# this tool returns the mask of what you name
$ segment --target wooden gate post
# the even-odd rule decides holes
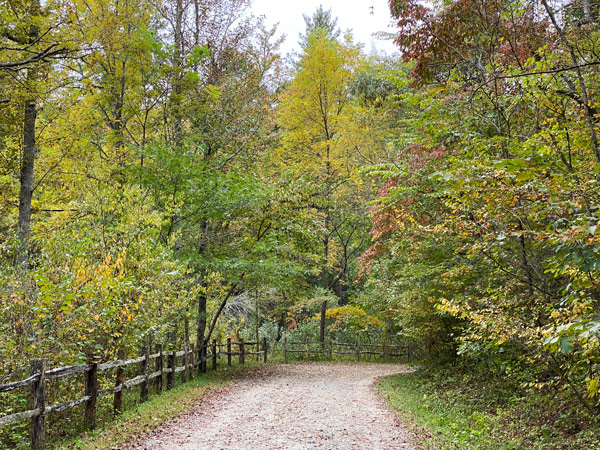
[[[355,346],[356,358],[357,362],[360,361],[360,347],[359,336],[357,335]]]
[[[284,340],[284,352],[285,362],[287,365],[288,361],[288,346],[287,337],[285,337]]]
[[[309,343],[309,339],[307,335],[305,343],[305,360],[308,361],[309,361],[309,348],[310,350]]]
[[[149,354],[150,351],[149,342],[141,346],[141,356],[145,358],[141,361],[139,369],[139,375],[144,377],[144,381],[140,385],[140,398],[141,402],[147,401],[149,396],[148,390]]]
[[[240,354],[239,357],[239,361],[240,365],[244,365],[245,361],[245,350],[244,339],[242,338],[240,338],[239,346],[239,350]]]
[[[217,366],[217,344],[216,339],[213,339],[212,344],[212,369],[215,370],[216,370]]]
[[[227,362],[228,366],[230,366],[232,365],[232,361],[231,356],[232,358],[231,351],[231,337],[228,337],[227,340]]]
[[[267,341],[266,337],[263,337],[263,363],[267,364]]]
[[[85,405],[85,426],[86,430],[91,430],[95,429],[96,425],[97,396],[98,392],[98,368],[97,363],[92,363],[89,370],[85,373],[85,395],[89,397]]]
[[[156,344],[155,349],[158,355],[155,361],[155,371],[160,373],[155,379],[155,385],[156,389],[159,394],[162,392],[163,384],[163,370],[164,372],[163,365],[163,349],[162,344]]]
[[[329,361],[332,361],[333,357],[333,340],[330,336],[329,349]]]
[[[386,351],[387,351],[385,340],[382,345],[382,359],[385,364],[387,361],[387,355]]]
[[[45,439],[45,417],[44,413],[45,405],[45,381],[46,361],[43,359],[37,359],[32,361],[31,360],[30,374],[34,375],[39,373],[39,379],[32,384],[30,390],[30,409],[40,409],[40,414],[31,418],[30,432],[31,444],[31,448],[34,450],[40,450],[43,448]]]
[[[168,365],[169,371],[167,374],[167,385],[165,389],[170,390],[174,387],[175,381],[176,356],[176,352],[174,350],[168,353]]]
[[[123,366],[118,366],[116,370],[116,374],[115,387],[121,386],[121,389],[114,393],[113,400],[113,413],[115,416],[121,414],[123,410],[123,388],[122,384],[124,383],[124,370]],[[119,349],[117,353],[117,357],[120,361],[125,359],[125,349]]]

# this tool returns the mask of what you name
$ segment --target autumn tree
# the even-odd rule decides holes
[[[355,111],[350,90],[350,84],[362,62],[361,50],[348,39],[340,43],[331,32],[332,27],[319,27],[308,32],[307,43],[290,84],[283,95],[279,116],[279,122],[284,130],[281,149],[277,150],[274,162],[279,170],[301,180],[305,186],[306,198],[306,214],[319,224],[320,253],[319,284],[326,291],[341,285],[347,272],[349,260],[357,250],[352,237],[355,233],[359,236],[362,225],[360,206],[353,208],[352,203],[359,200],[363,189],[358,172],[360,161],[358,150],[359,131],[352,115]],[[324,341],[326,301],[321,306],[321,324],[320,339]]]

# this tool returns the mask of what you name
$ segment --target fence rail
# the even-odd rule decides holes
[[[380,355],[383,362],[387,362],[391,358],[406,357],[409,363],[412,357],[413,349],[411,344],[399,345],[390,345],[385,343],[379,344],[362,343],[357,339],[355,343],[336,342],[331,339],[327,342],[309,341],[308,336],[304,342],[293,342],[284,337],[284,354],[285,362],[288,363],[290,353],[304,353],[306,362],[310,359],[310,354],[327,354],[329,361],[333,361],[333,355],[354,355],[357,361],[360,361],[361,355]],[[354,349],[351,351],[335,350],[339,347],[347,347]],[[318,345],[321,349],[315,349],[310,347],[311,344]],[[392,352],[393,349],[401,349],[401,352]],[[302,346],[302,348],[293,348],[298,346]],[[381,347],[381,351],[376,350]]]
[[[120,350],[115,361],[59,367],[47,369],[45,359],[36,359],[31,362],[30,376],[22,380],[0,385],[0,393],[7,393],[24,388],[29,388],[29,410],[0,416],[0,427],[17,421],[30,420],[31,434],[31,448],[35,450],[43,449],[46,429],[45,419],[48,415],[70,409],[80,405],[85,405],[84,418],[86,429],[91,430],[96,427],[97,402],[99,398],[112,395],[114,414],[120,414],[123,409],[123,392],[139,385],[141,402],[148,400],[150,382],[160,394],[165,386],[167,390],[174,388],[176,374],[180,373],[182,382],[192,379],[196,370],[199,375],[206,372],[209,360],[213,370],[217,368],[217,361],[219,357],[227,359],[227,365],[232,366],[233,356],[239,358],[239,364],[245,364],[246,355],[255,355],[258,362],[261,358],[266,364],[268,351],[266,337],[259,341],[233,341],[229,337],[225,343],[221,343],[205,341],[198,349],[192,344],[184,344],[180,350],[163,351],[164,346],[158,343],[154,347],[154,353],[150,353],[152,344],[149,340],[141,348],[140,355],[126,359],[124,350]],[[284,337],[283,343],[285,362],[288,363],[290,353],[304,353],[307,362],[311,354],[328,355],[329,361],[333,360],[333,355],[354,355],[359,362],[362,355],[381,355],[383,363],[394,357],[406,357],[410,362],[412,352],[411,345],[361,344],[358,340],[354,343],[336,342],[312,342],[307,339],[303,342],[293,342]],[[47,399],[45,385],[48,380],[66,378],[82,374],[84,375],[85,387],[84,396],[61,403],[46,405]],[[100,390],[98,374],[115,369],[115,382],[113,387]],[[125,380],[125,368],[138,364],[138,374]],[[311,344],[320,347],[311,349]],[[153,360],[154,368],[150,367]]]
[[[66,410],[84,404],[85,408],[84,416],[86,429],[93,430],[96,425],[97,399],[113,394],[113,409],[116,414],[121,413],[123,404],[122,396],[124,390],[140,385],[140,399],[145,402],[148,398],[148,388],[151,380],[159,393],[163,390],[163,379],[166,375],[166,389],[171,389],[175,383],[175,374],[181,373],[183,382],[193,378],[196,370],[201,374],[206,372],[207,361],[212,360],[212,368],[217,369],[217,356],[227,356],[229,367],[232,363],[231,356],[239,356],[239,363],[244,364],[246,355],[262,355],[265,363],[267,362],[267,343],[265,338],[260,342],[233,342],[229,338],[226,344],[217,344],[214,339],[210,344],[207,340],[199,350],[192,344],[184,344],[181,350],[163,351],[163,345],[156,344],[155,353],[150,353],[150,342],[143,346],[140,356],[124,359],[125,353],[121,350],[116,361],[59,367],[47,370],[45,359],[36,359],[31,362],[30,376],[22,380],[0,385],[0,393],[9,393],[18,389],[29,388],[30,397],[29,410],[0,416],[0,427],[15,422],[29,419],[31,423],[31,448],[35,450],[42,449],[44,445],[46,427],[45,419],[48,415]],[[84,373],[85,383],[85,395],[79,398],[61,403],[46,405],[45,384],[48,380],[69,377]],[[115,386],[100,391],[98,377],[99,373],[116,369],[116,381]],[[139,364],[139,373],[130,379],[124,379],[124,368]],[[237,351],[232,352],[232,345],[237,345]],[[150,362],[154,360],[154,369],[150,369]],[[227,352],[218,351],[224,346],[227,348]],[[255,351],[249,351],[253,346]]]

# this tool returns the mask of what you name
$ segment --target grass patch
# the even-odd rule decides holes
[[[557,404],[553,405],[538,395],[512,397],[492,383],[483,383],[463,375],[432,376],[428,371],[422,369],[413,373],[396,375],[384,378],[378,384],[378,390],[398,412],[401,418],[421,428],[415,440],[428,449],[459,449],[463,450],[478,449],[483,450],[542,449],[547,450],[597,448],[600,441],[600,425],[597,420],[580,421],[576,427],[571,426],[570,418],[575,416],[574,411],[566,409]]]

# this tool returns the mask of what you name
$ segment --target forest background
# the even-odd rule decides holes
[[[0,383],[18,378],[28,371],[30,358],[46,357],[55,364],[113,360],[118,349],[137,349],[143,339],[204,339],[261,335],[274,346],[284,337],[407,342],[417,343],[428,360],[465,378],[497,383],[503,404],[534,397],[544,404],[555,433],[575,435],[600,413],[599,212],[600,145],[598,141],[600,6],[596,0],[553,1],[473,0],[429,2],[390,0],[400,56],[366,55],[348,33],[342,35],[331,12],[321,9],[307,17],[300,52],[291,63],[281,59],[276,31],[248,13],[248,0],[50,0],[0,1]]]

